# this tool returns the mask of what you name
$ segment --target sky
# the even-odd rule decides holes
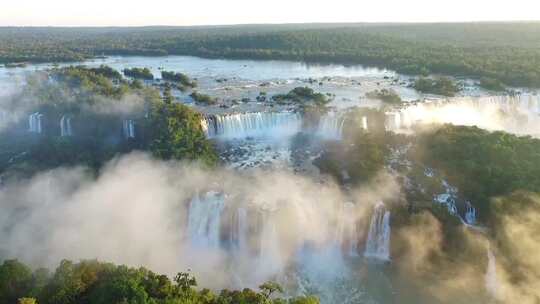
[[[246,0],[90,0],[2,0],[0,12],[0,26],[133,26],[156,25],[203,25],[326,22],[428,22],[485,21],[540,20],[540,0],[367,0],[270,0],[266,1]]]

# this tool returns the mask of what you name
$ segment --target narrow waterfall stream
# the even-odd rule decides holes
[[[390,225],[390,211],[386,210],[384,203],[380,202],[375,205],[373,214],[371,219],[369,231],[365,249],[364,256],[368,258],[372,258],[384,261],[390,260],[390,234],[391,230]]]
[[[64,115],[61,117],[60,124],[60,135],[63,137],[68,136],[72,136],[73,134],[72,126],[71,121],[71,117],[67,116],[68,115]]]

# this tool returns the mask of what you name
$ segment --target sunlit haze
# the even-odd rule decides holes
[[[150,1],[134,0],[130,1],[124,0],[114,1],[96,0],[82,6],[80,1],[60,0],[24,0],[20,1],[5,1],[0,12],[0,25],[5,26],[110,26],[171,25],[194,25],[284,23],[323,22],[422,22],[485,21],[540,20],[540,2],[536,0],[479,0],[475,1],[461,0],[449,1],[415,0],[404,1],[398,0],[365,1],[361,0],[312,1],[302,0],[275,0],[268,3],[244,0],[216,1],[209,0],[189,1],[163,0]]]

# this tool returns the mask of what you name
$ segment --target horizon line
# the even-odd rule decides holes
[[[382,25],[386,24],[389,25],[412,25],[417,24],[421,25],[436,24],[475,24],[484,23],[482,24],[497,23],[501,24],[508,23],[540,23],[540,19],[536,20],[478,20],[456,21],[369,21],[347,22],[296,22],[274,23],[253,23],[209,24],[177,25],[161,25],[157,24],[141,25],[0,25],[0,28],[167,28],[180,28],[225,27],[254,26],[275,26],[298,25]]]

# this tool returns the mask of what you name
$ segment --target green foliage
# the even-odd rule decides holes
[[[198,103],[200,103],[208,105],[212,105],[217,103],[217,100],[209,95],[203,94],[195,91],[189,96]]]
[[[162,71],[161,73],[164,80],[170,81],[178,83],[183,86],[192,88],[196,87],[196,82],[190,79],[186,74],[180,73],[170,72],[166,71]]]
[[[63,68],[56,68],[49,72],[50,76],[61,82],[62,87],[56,87],[48,85],[36,87],[35,89],[53,89],[67,91],[80,102],[95,103],[94,94],[112,98],[121,98],[129,89],[123,81],[121,75],[107,67],[102,67],[95,69],[91,69],[81,66],[71,66]],[[113,80],[120,81],[120,85],[114,85]],[[43,100],[47,102],[50,100]]]
[[[323,108],[331,101],[328,97],[323,94],[314,92],[313,88],[305,87],[297,87],[286,94],[279,94],[272,96],[272,100],[282,103],[286,101],[291,101],[297,104],[306,105],[312,104],[317,107]]]
[[[15,260],[6,260],[0,267],[0,303],[16,303],[19,298],[29,295],[28,293],[31,291],[32,273],[30,269],[25,265]]]
[[[208,165],[214,165],[217,161],[217,156],[213,147],[207,140],[201,126],[201,122],[202,116],[184,105],[176,103],[169,104],[159,102],[153,104],[150,117],[149,130],[151,132],[149,148],[156,157],[163,159],[180,159],[199,160]]]
[[[270,282],[261,285],[261,293],[247,288],[240,291],[224,289],[218,295],[207,289],[196,290],[197,283],[194,277],[188,273],[179,273],[173,282],[166,276],[157,274],[144,268],[133,268],[94,261],[85,261],[75,264],[67,260],[62,261],[52,276],[41,282],[31,279],[38,276],[41,270],[37,270],[33,273],[27,266],[15,260],[9,260],[0,265],[0,303],[39,304],[102,304],[119,303],[142,304],[267,304],[275,303],[308,304],[319,304],[318,300],[311,296],[294,298],[289,300],[273,297],[278,293],[283,293],[282,287],[276,283]]]
[[[151,71],[147,68],[139,68],[135,67],[130,69],[128,68],[123,70],[124,75],[135,79],[151,80],[155,79]]]
[[[377,90],[370,92],[366,93],[366,97],[374,99],[378,99],[386,103],[391,104],[401,104],[402,102],[401,97],[392,89],[380,89],[382,90]]]
[[[384,168],[385,160],[388,151],[384,138],[372,133],[360,131],[348,140],[340,143],[328,143],[326,146],[326,152],[319,158],[315,160],[314,164],[324,173],[332,175],[341,182],[350,182],[354,184],[359,184],[370,180],[376,176],[378,172]],[[343,175],[343,172],[347,172],[348,178]]]
[[[439,77],[434,79],[421,77],[415,81],[414,86],[415,89],[421,92],[435,94],[452,97],[459,91],[458,87],[450,78],[446,77]]]
[[[467,127],[446,125],[434,131],[420,137],[416,153],[424,163],[443,172],[451,184],[455,185],[466,198],[471,200],[479,210],[481,219],[487,220],[492,217],[490,202],[491,198],[512,193],[517,190],[540,192],[540,140],[529,137],[520,137],[502,132],[490,132],[474,127]]]
[[[91,68],[88,70],[98,75],[101,75],[114,80],[122,80],[123,78],[122,74],[116,70],[110,67],[105,65],[101,65],[100,67],[96,68]]]

